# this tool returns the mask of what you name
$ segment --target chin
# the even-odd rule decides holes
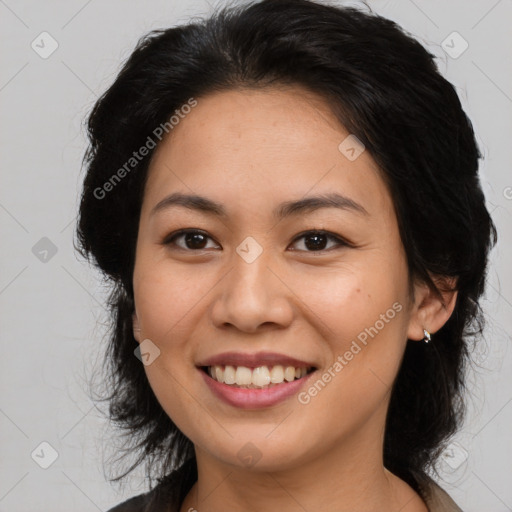
[[[313,446],[309,451],[305,445],[303,437],[298,432],[294,435],[283,430],[280,435],[273,438],[270,433],[275,426],[266,425],[263,429],[261,425],[248,431],[244,430],[242,435],[236,436],[225,443],[225,436],[223,436],[224,443],[220,442],[212,443],[211,437],[201,446],[212,456],[226,464],[240,469],[244,468],[257,473],[262,472],[272,472],[289,470],[295,468],[307,458],[307,453],[313,453],[319,451]]]

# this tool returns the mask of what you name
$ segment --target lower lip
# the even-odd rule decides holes
[[[298,393],[301,387],[304,386],[314,372],[312,372],[301,378],[290,382],[285,382],[268,388],[256,389],[239,388],[222,383],[215,380],[202,370],[197,370],[202,374],[203,378],[213,394],[227,403],[232,406],[244,409],[256,409],[268,407],[275,405]]]

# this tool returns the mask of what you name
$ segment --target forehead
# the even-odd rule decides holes
[[[168,194],[176,190],[204,195],[221,202],[261,208],[277,202],[305,196],[308,192],[317,193],[338,192],[351,197],[370,211],[390,208],[390,197],[376,165],[368,152],[364,151],[355,159],[349,159],[342,150],[349,134],[336,118],[323,98],[299,87],[281,87],[277,88],[232,90],[214,93],[197,99],[197,105],[179,121],[158,146],[151,160],[144,200],[146,209],[155,204]]]

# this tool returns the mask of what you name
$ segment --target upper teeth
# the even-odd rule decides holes
[[[303,377],[307,374],[307,368],[303,367],[298,368],[291,366],[284,367],[281,365],[277,365],[270,368],[266,366],[257,367],[253,369],[242,366],[235,367],[230,365],[222,366],[215,365],[208,367],[208,372],[211,377],[219,382],[231,385],[235,385],[245,387],[264,387],[282,383],[286,381],[290,382],[296,379]]]

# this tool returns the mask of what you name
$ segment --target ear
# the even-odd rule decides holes
[[[407,335],[409,339],[421,341],[424,337],[423,329],[425,329],[431,334],[440,330],[450,317],[456,305],[457,291],[455,288],[457,279],[455,277],[441,276],[430,276],[439,290],[441,297],[440,299],[425,283],[415,283],[414,288],[414,303],[412,307]]]
[[[140,343],[140,327],[138,317],[136,312],[134,311],[132,315],[133,336],[136,340],[136,341]]]

